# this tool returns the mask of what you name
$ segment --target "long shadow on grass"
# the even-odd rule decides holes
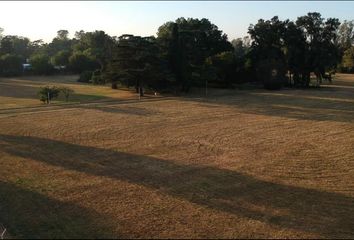
[[[339,194],[285,185],[264,181],[233,171],[209,167],[203,167],[183,165],[172,162],[151,157],[71,144],[53,140],[31,137],[0,135],[0,149],[12,155],[33,159],[49,164],[98,176],[103,176],[128,181],[150,187],[178,198],[184,199],[203,206],[282,227],[320,234],[325,237],[336,238],[354,238],[354,198]]]
[[[29,239],[38,238],[94,238],[115,237],[109,236],[106,227],[99,224],[106,223],[103,217],[96,212],[70,203],[66,203],[55,200],[39,193],[22,188],[17,185],[0,181],[0,222],[6,227],[8,232],[12,238],[25,238]]]
[[[270,91],[263,90],[251,91],[244,91],[231,91],[223,95],[219,94],[207,96],[209,98],[203,98],[187,97],[183,99],[187,101],[199,102],[208,106],[208,104],[232,106],[246,113],[261,115],[283,117],[304,120],[324,121],[347,122],[354,122],[354,90],[351,95],[340,96],[340,92],[335,95],[330,95],[328,91],[316,90],[292,90]]]

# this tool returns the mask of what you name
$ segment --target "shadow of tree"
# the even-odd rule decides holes
[[[239,216],[264,222],[285,228],[319,234],[324,237],[335,238],[354,238],[354,198],[342,194],[326,192],[264,181],[259,179],[230,170],[207,167],[183,165],[156,158],[77,145],[46,139],[31,137],[0,135],[0,146],[3,152],[16,156],[28,158],[69,169],[98,176],[103,176],[132,182],[153,188],[178,198],[184,199],[199,205],[226,212]]]
[[[224,106],[231,106],[241,110],[242,112],[260,115],[283,117],[304,120],[324,121],[347,122],[354,122],[354,91],[349,94],[338,96],[342,93],[330,94],[326,95],[327,90],[322,91],[318,90],[316,94],[313,94],[317,91],[303,90],[291,90],[275,91],[258,90],[254,91],[231,91],[225,94],[216,94],[208,96],[208,98],[186,97],[183,99],[187,101],[199,102],[204,104]]]
[[[103,226],[100,223],[106,222],[100,214],[92,210],[86,209],[71,203],[66,203],[55,200],[39,193],[24,189],[15,184],[0,181],[0,223],[3,223],[12,238],[25,238],[29,239],[40,238],[101,238],[114,237],[110,235],[107,226]]]

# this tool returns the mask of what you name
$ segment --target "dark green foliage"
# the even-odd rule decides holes
[[[261,18],[256,25],[251,25],[249,29],[249,34],[253,40],[252,45],[252,50],[256,64],[256,69],[259,81],[264,83],[264,86],[269,89],[275,89],[281,87],[281,79],[285,79],[285,75],[284,66],[286,61],[284,52],[283,51],[283,40],[285,29],[285,23],[279,20],[278,17],[274,17],[270,20],[265,21]]]
[[[332,71],[340,61],[340,53],[338,45],[336,44],[337,40],[337,31],[340,24],[338,19],[328,18],[325,22],[320,13],[314,12],[313,13],[309,13],[305,16],[299,17],[296,22],[296,24],[304,33],[306,37],[307,51],[307,56],[305,60],[306,67],[306,71],[302,75],[308,76],[310,71],[315,73],[319,84],[321,82],[323,77],[327,71]]]
[[[81,73],[84,71],[91,71],[95,70],[98,66],[97,62],[96,61],[85,54],[81,52],[74,52],[72,56],[69,57],[69,66],[68,66],[70,70],[76,73]]]
[[[51,63],[55,66],[67,66],[69,62],[69,58],[71,53],[67,50],[62,50],[58,52],[51,58]]]
[[[159,58],[159,49],[157,45],[155,37],[143,37],[131,35],[122,35],[118,40],[117,44],[113,51],[112,58],[104,72],[104,78],[113,83],[111,87],[115,88],[118,82],[127,86],[135,86],[138,93],[140,88],[146,87],[150,87],[154,88],[158,87],[162,77],[161,62]]]
[[[100,70],[96,70],[92,73],[91,82],[94,84],[103,84],[105,83]]]
[[[108,35],[104,31],[100,31],[88,32],[81,31],[76,33],[76,37],[78,38],[76,43],[72,46],[76,52],[81,52],[91,59],[95,61],[98,67],[101,71],[104,71],[111,57],[112,52],[112,48],[114,44],[114,39]]]
[[[48,55],[50,56],[54,56],[58,53],[62,51],[69,51],[70,53],[72,46],[72,40],[68,38],[68,36],[69,32],[66,30],[61,30],[57,31],[57,36],[53,39],[51,43],[49,43],[46,50]]]
[[[21,56],[22,60],[23,61],[30,56],[31,52],[29,47],[30,41],[28,38],[8,35],[1,38],[0,45],[0,55],[10,54],[13,55]]]
[[[58,96],[60,92],[60,88],[53,86],[54,87],[47,86],[46,87],[42,87],[38,92],[39,99],[44,103],[45,103],[49,104],[52,99],[58,97]]]
[[[6,76],[16,76],[22,74],[23,70],[22,63],[22,57],[14,54],[6,54],[0,57],[0,71],[1,75]]]
[[[35,54],[37,55],[32,55],[30,59],[30,63],[34,72],[41,75],[44,74],[49,74],[53,73],[53,67],[50,63],[50,60],[48,55],[42,54]]]
[[[284,62],[274,59],[265,59],[261,62],[259,62],[258,71],[259,75],[260,73],[259,79],[260,77],[263,81],[264,87],[267,89],[272,90],[276,90],[281,88],[284,86],[286,77],[285,76],[285,66]]]
[[[202,77],[206,75],[203,72],[205,61],[208,57],[213,56],[219,53],[233,50],[232,45],[227,40],[227,36],[220,31],[217,26],[213,24],[207,19],[180,18],[173,22],[168,22],[161,26],[158,31],[158,41],[161,45],[165,55],[169,62],[169,69],[174,74],[178,84],[180,85],[182,91],[188,91],[191,86],[201,85],[199,84],[205,81]]]
[[[260,81],[264,81],[265,85],[273,87],[281,85],[280,83],[285,79],[288,71],[289,78],[288,85],[308,87],[310,83],[310,72],[314,72],[317,77],[317,84],[321,83],[323,77],[327,76],[326,72],[330,72],[335,69],[340,60],[340,52],[337,43],[337,30],[340,24],[338,19],[329,18],[325,22],[319,13],[314,12],[298,18],[295,23],[288,20],[284,21],[280,21],[278,17],[274,17],[270,20],[266,21],[260,19],[256,25],[250,25],[249,32],[253,41],[251,50]],[[268,77],[274,69],[277,73],[277,78]]]
[[[233,51],[229,51],[227,52],[223,52],[210,57],[206,61],[206,65],[207,69],[203,69],[203,72],[207,75],[202,78],[209,78],[208,82],[211,86],[222,87],[232,87],[232,84],[235,83],[236,59]]]
[[[83,71],[83,73],[82,71],[78,80],[78,82],[80,82],[89,83],[91,80],[93,73],[92,71]]]
[[[234,87],[241,83],[257,81],[269,89],[278,89],[283,86],[310,87],[310,73],[315,73],[317,77],[317,85],[321,83],[322,79],[331,79],[331,73],[335,72],[339,63],[339,69],[348,72],[353,71],[353,56],[352,45],[354,40],[353,21],[339,23],[338,19],[332,18],[324,19],[316,11],[300,17],[295,21],[286,20],[282,21],[276,16],[268,20],[260,19],[255,25],[251,25],[248,30],[249,36],[229,42],[226,35],[207,19],[185,18],[181,17],[172,22],[167,22],[158,28],[157,38],[153,37],[144,37],[125,34],[119,37],[111,37],[103,31],[86,32],[81,30],[75,33],[75,38],[70,39],[68,30],[59,30],[56,37],[47,45],[41,40],[31,41],[27,38],[15,36],[4,36],[0,38],[0,69],[2,75],[15,75],[21,73],[20,63],[26,63],[29,57],[34,73],[39,74],[48,74],[53,73],[53,66],[66,66],[65,72],[77,73],[81,75],[78,81],[99,84],[111,83],[115,90],[119,84],[127,86],[135,86],[138,93],[143,88],[158,90],[180,91],[187,92],[192,87]]]

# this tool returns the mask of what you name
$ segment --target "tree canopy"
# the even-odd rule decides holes
[[[285,85],[289,86],[310,87],[310,73],[315,72],[319,84],[327,74],[337,70],[344,71],[352,71],[354,34],[353,33],[354,21],[344,21],[341,25],[338,19],[332,18],[324,19],[318,12],[311,12],[306,15],[298,17],[295,21],[282,20],[275,16],[269,20],[259,19],[257,23],[249,25],[247,36],[229,41],[225,33],[206,18],[181,18],[164,23],[158,28],[156,36],[143,37],[125,34],[119,37],[111,36],[103,31],[86,32],[82,30],[75,32],[74,37],[69,38],[69,31],[63,29],[59,30],[51,42],[45,43],[40,39],[32,41],[25,37],[7,35],[3,36],[0,28],[0,67],[2,75],[22,74],[20,64],[29,63],[33,65],[33,72],[39,74],[47,74],[55,72],[55,68],[82,75],[80,81],[104,84],[108,82],[112,82],[112,87],[116,88],[118,84],[134,86],[138,89],[143,87],[187,92],[191,87],[201,87],[209,84],[215,87],[233,87],[237,84],[249,81],[256,81],[262,83],[268,88],[279,88]]]

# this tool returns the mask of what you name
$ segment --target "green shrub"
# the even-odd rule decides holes
[[[91,82],[94,84],[104,84],[104,80],[103,78],[100,70],[95,70],[92,75]]]
[[[57,98],[60,92],[60,90],[59,88],[55,86],[51,87],[49,86],[45,86],[47,87],[42,87],[38,92],[39,99],[44,103],[45,103],[49,104],[50,102],[53,98]]]

